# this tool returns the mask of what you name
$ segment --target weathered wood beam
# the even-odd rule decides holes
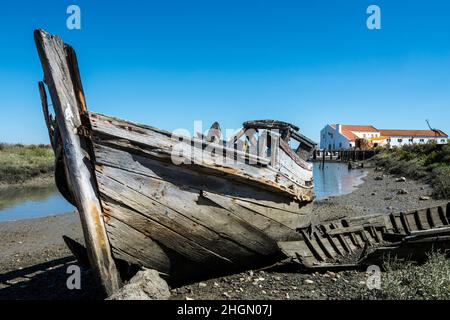
[[[47,95],[45,90],[45,86],[43,82],[39,80],[39,83],[38,83],[41,101],[42,108],[49,136],[50,142],[52,146],[52,147],[55,151],[54,132],[53,123],[51,117],[49,113],[48,104],[48,100]]]
[[[68,177],[73,187],[73,192],[81,220],[90,263],[99,279],[105,293],[109,295],[118,290],[120,286],[120,278],[113,259],[102,215],[102,211],[98,196],[91,156],[88,150],[89,141],[77,133],[82,125],[80,113],[85,110],[84,96],[81,100],[82,90],[80,86],[79,76],[73,74],[76,67],[71,66],[68,60],[73,63],[74,56],[73,50],[68,48],[59,37],[54,37],[42,30],[36,30],[34,34],[36,44],[44,72],[44,81],[48,87],[52,101],[64,151],[64,160],[68,170]]]

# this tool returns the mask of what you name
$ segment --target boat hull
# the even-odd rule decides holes
[[[278,242],[302,240],[302,235],[295,230],[308,224],[310,217],[301,213],[301,208],[308,202],[295,200],[292,194],[272,191],[264,184],[259,185],[229,174],[196,164],[175,164],[165,151],[155,147],[155,141],[149,140],[146,146],[135,140],[120,139],[121,133],[113,135],[106,130],[99,130],[98,115],[92,114],[92,144],[95,157],[95,173],[108,236],[115,259],[157,270],[174,281],[191,279],[229,273],[274,263],[286,257],[278,246]],[[128,123],[122,127],[130,127],[135,124]]]

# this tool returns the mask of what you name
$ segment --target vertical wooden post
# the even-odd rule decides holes
[[[74,60],[73,50],[64,44],[59,37],[54,37],[42,30],[36,30],[34,34],[36,44],[44,72],[44,81],[48,87],[56,116],[56,121],[63,145],[64,160],[67,167],[68,178],[73,186],[73,192],[81,220],[85,240],[90,262],[107,296],[120,289],[120,278],[113,259],[102,215],[101,205],[99,201],[92,159],[89,150],[89,141],[78,134],[78,130],[82,125],[81,112],[85,110],[85,104],[80,81],[77,77],[77,67],[67,60]]]
[[[324,168],[325,162],[325,150],[327,149],[323,149],[322,158],[322,168]]]

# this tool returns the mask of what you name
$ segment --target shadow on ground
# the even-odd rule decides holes
[[[0,274],[0,300],[61,300],[84,299],[102,299],[101,290],[98,287],[91,271],[86,269],[81,268],[81,289],[68,290],[66,283],[69,276],[67,269],[71,264],[76,264],[75,258],[71,256],[58,259],[2,274]]]

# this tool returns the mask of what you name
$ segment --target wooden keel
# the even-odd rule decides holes
[[[76,58],[73,49],[65,45],[59,37],[54,37],[41,30],[36,30],[34,34],[36,44],[44,72],[44,81],[48,87],[56,116],[56,121],[61,137],[65,164],[67,168],[68,179],[71,183],[74,196],[81,220],[90,263],[99,279],[104,292],[109,295],[118,290],[121,284],[120,278],[113,259],[102,215],[93,167],[93,160],[89,150],[89,141],[77,133],[82,127],[81,113],[85,111],[85,104],[76,62]]]

